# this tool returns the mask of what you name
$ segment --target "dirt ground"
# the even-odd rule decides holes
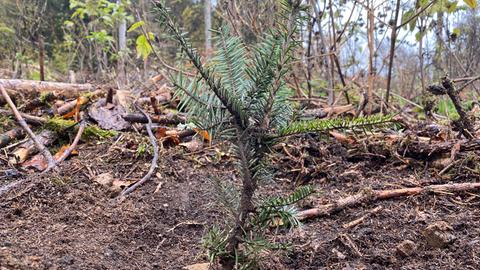
[[[232,162],[226,151],[215,147],[207,148],[197,153],[190,153],[179,147],[162,150],[157,175],[121,202],[114,201],[112,191],[93,181],[96,175],[110,171],[118,179],[139,179],[148,168],[151,157],[135,158],[135,149],[131,150],[127,139],[114,144],[113,140],[99,144],[93,143],[80,145],[79,155],[63,163],[60,172],[47,175],[25,173],[16,179],[29,178],[25,184],[0,199],[0,269],[181,269],[187,265],[208,261],[200,243],[202,235],[211,225],[222,222],[225,213],[212,205],[211,178],[234,179]],[[274,237],[276,241],[289,242],[293,245],[287,252],[267,254],[264,269],[480,269],[480,195],[473,193],[456,194],[429,194],[362,205],[325,217],[305,221],[301,228],[285,231]],[[345,147],[332,141],[320,142],[317,138],[289,142],[271,158],[277,171],[276,180],[261,189],[262,194],[291,192],[297,184],[311,184],[319,192],[299,207],[306,208],[353,194],[366,188],[385,189],[462,181],[478,181],[477,176],[456,172],[437,178],[438,171],[430,168],[423,162],[411,165],[400,165],[398,160],[370,155],[352,156]],[[428,244],[424,231],[430,225],[442,221],[447,222],[447,233],[451,241],[442,248],[433,248]],[[382,207],[354,227],[344,228],[345,224],[358,219],[378,207]],[[415,246],[402,254],[396,247],[407,239]],[[0,174],[9,169],[0,158]],[[1,185],[13,180],[0,177]]]

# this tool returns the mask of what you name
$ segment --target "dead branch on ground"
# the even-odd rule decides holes
[[[136,106],[139,111],[147,118],[148,122],[146,125],[146,130],[147,130],[150,142],[153,146],[154,156],[152,160],[150,168],[146,175],[140,180],[131,186],[122,191],[122,192],[119,196],[119,197],[123,197],[134,191],[135,189],[149,180],[155,171],[156,170],[159,157],[159,147],[157,143],[157,140],[152,130],[152,121],[149,115],[139,107],[137,106]]]
[[[458,184],[430,185],[430,186],[410,188],[406,188],[390,190],[376,190],[366,189],[356,194],[340,199],[335,202],[299,212],[297,216],[299,220],[305,220],[311,218],[330,215],[341,210],[358,205],[362,203],[374,202],[380,200],[385,200],[399,197],[408,196],[419,195],[423,193],[434,192],[459,192],[480,189],[480,183],[460,183]]]
[[[174,124],[185,123],[186,121],[186,116],[181,114],[177,114],[169,113],[170,114],[162,115],[157,115],[149,116],[152,122],[152,123],[156,123],[165,125]],[[148,118],[141,114],[126,114],[122,115],[122,117],[125,121],[133,123],[148,123]]]

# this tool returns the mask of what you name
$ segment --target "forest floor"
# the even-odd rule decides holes
[[[62,163],[59,172],[46,175],[32,173],[21,175],[16,179],[29,178],[25,184],[0,198],[0,269],[180,269],[191,264],[208,262],[201,244],[202,235],[211,226],[225,220],[225,212],[213,204],[212,178],[234,180],[233,162],[224,146],[213,146],[191,153],[179,146],[161,150],[158,172],[155,176],[120,203],[112,199],[116,193],[95,182],[94,178],[103,173],[110,173],[116,178],[140,179],[148,169],[151,158],[148,154],[138,158],[132,148],[131,138],[128,134],[121,139],[79,145],[79,155]],[[279,233],[272,237],[275,241],[292,243],[288,251],[265,254],[263,264],[266,269],[480,269],[480,254],[480,194],[465,192],[454,194],[427,194],[369,203],[343,210],[330,216],[306,220],[302,227]],[[305,137],[290,140],[271,157],[277,180],[262,187],[261,196],[281,193],[288,194],[299,184],[311,184],[319,192],[299,207],[307,208],[354,194],[367,188],[382,189],[440,184],[453,181],[476,182],[478,177],[455,169],[449,174],[441,176],[425,162],[402,164],[398,159],[371,154],[352,155],[348,147],[330,138]],[[427,227],[441,222],[450,241],[441,248],[434,248],[429,245],[424,233]],[[365,215],[366,219],[354,226],[343,226]],[[0,173],[10,168],[0,158]],[[0,179],[2,185],[11,180]],[[368,215],[374,208],[376,212]]]

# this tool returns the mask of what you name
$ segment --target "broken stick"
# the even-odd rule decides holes
[[[156,123],[166,125],[184,123],[186,122],[186,117],[185,115],[169,113],[170,114],[162,115],[157,115],[149,116],[151,119],[152,123]],[[125,121],[133,123],[148,123],[148,118],[141,114],[125,114],[121,116]]]
[[[159,156],[159,147],[157,143],[157,140],[152,130],[152,121],[149,115],[139,107],[135,105],[137,109],[138,110],[147,118],[148,122],[146,125],[146,127],[149,137],[150,142],[153,146],[154,156],[152,160],[150,168],[146,175],[140,180],[131,186],[122,191],[119,197],[123,197],[134,191],[135,189],[150,179],[157,167],[158,160]]]
[[[302,211],[299,212],[297,216],[299,220],[304,220],[315,217],[326,216],[350,207],[366,202],[371,202],[379,200],[385,200],[405,196],[417,195],[428,192],[459,192],[480,189],[480,183],[460,183],[458,184],[430,185],[430,186],[410,188],[406,188],[390,190],[375,190],[367,189],[357,194],[343,198],[333,203],[322,205],[318,207]]]

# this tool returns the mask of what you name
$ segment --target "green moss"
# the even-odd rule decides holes
[[[82,139],[87,140],[96,138],[99,139],[105,139],[113,137],[117,135],[116,131],[102,129],[97,126],[93,125],[88,125],[85,129],[82,135]],[[45,124],[45,128],[49,129],[55,132],[60,133],[64,132],[69,129],[75,126],[76,122],[72,120],[66,120],[58,117],[54,117],[49,119]]]

